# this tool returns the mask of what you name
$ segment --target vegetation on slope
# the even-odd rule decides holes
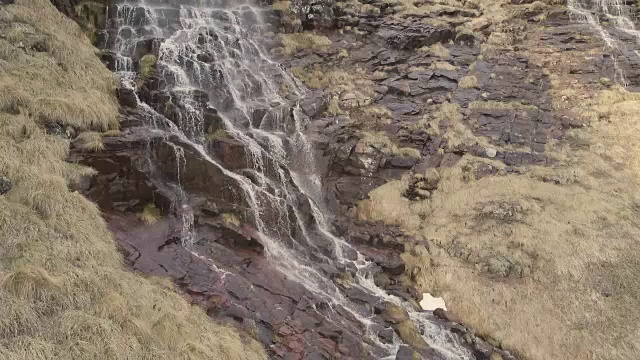
[[[640,209],[640,151],[637,140],[639,95],[620,88],[605,89],[604,82],[584,84],[568,70],[584,66],[591,53],[561,52],[532,41],[521,47],[534,63],[547,67],[551,76],[555,110],[565,112],[570,118],[583,120],[588,127],[570,130],[564,142],[549,145],[545,154],[556,160],[552,167],[526,167],[518,174],[506,174],[498,161],[465,155],[454,168],[433,170],[423,174],[410,174],[401,180],[390,182],[375,190],[358,207],[358,217],[399,225],[408,232],[427,239],[432,245],[428,252],[411,249],[404,256],[421,289],[445,298],[448,308],[462,319],[464,323],[492,342],[515,352],[524,359],[632,359],[640,353],[637,324],[640,319],[640,261]],[[435,180],[439,184],[429,199],[409,200],[405,194],[416,181],[428,182]],[[515,34],[505,31],[491,35],[483,51],[508,50]],[[460,116],[447,112],[446,119],[454,119],[454,126],[443,136],[463,140],[471,134],[468,130],[451,132],[463,124]],[[475,167],[483,163],[498,169],[498,175],[475,180]],[[522,108],[519,103],[475,102],[470,108]],[[473,137],[473,143],[488,144],[488,139]]]
[[[561,163],[552,169],[530,168],[526,174],[488,177],[475,181],[465,174],[472,164],[487,160],[467,156],[453,169],[442,169],[435,176],[440,178],[440,184],[429,200],[411,201],[403,196],[411,183],[409,178],[388,183],[370,193],[370,198],[359,205],[358,212],[362,219],[380,220],[403,227],[406,231],[428,239],[433,245],[428,254],[411,252],[404,255],[407,262],[420,270],[419,285],[426,290],[444,297],[450,310],[461,316],[466,324],[504,347],[517,350],[523,358],[542,359],[589,358],[625,359],[640,351],[640,343],[634,333],[640,311],[638,303],[640,270],[638,240],[640,236],[638,184],[640,155],[633,131],[640,125],[633,113],[640,109],[640,96],[615,89],[602,94],[588,109],[603,118],[592,129],[576,134],[589,142],[589,149],[561,148],[553,150]]]
[[[378,220],[400,226],[407,232],[428,240],[431,245],[427,252],[417,247],[406,251],[407,272],[423,290],[445,298],[448,306],[465,324],[491,342],[512,351],[524,359],[633,359],[639,355],[640,289],[640,221],[640,155],[637,136],[640,95],[617,88],[609,88],[610,79],[586,80],[576,69],[593,67],[589,59],[602,56],[601,45],[594,43],[592,52],[543,47],[537,23],[544,21],[552,5],[563,4],[562,0],[523,1],[497,0],[384,0],[385,4],[393,6],[393,20],[419,21],[436,26],[455,28],[458,37],[473,38],[482,44],[479,61],[499,54],[523,56],[531,60],[532,65],[542,66],[550,76],[556,116],[566,115],[573,120],[582,119],[588,127],[569,130],[562,142],[549,144],[545,154],[555,161],[548,167],[520,167],[517,173],[507,174],[504,163],[493,159],[497,151],[530,151],[513,144],[498,146],[488,138],[474,134],[462,114],[465,110],[453,102],[430,107],[424,118],[409,126],[446,139],[447,147],[443,151],[451,152],[477,145],[492,152],[488,159],[466,154],[454,168],[431,169],[424,174],[410,174],[398,181],[392,181],[371,192],[368,199],[359,204],[357,214],[361,219]],[[312,88],[327,88],[333,96],[331,115],[349,116],[353,126],[364,130],[363,143],[380,148],[391,148],[395,145],[385,134],[374,130],[379,125],[368,116],[358,116],[358,112],[377,105],[368,103],[355,109],[346,107],[340,100],[350,91],[351,71],[336,60],[333,67],[315,61],[313,67],[291,69],[295,76]],[[532,110],[532,106],[513,101],[473,101],[468,110],[486,109],[511,111]],[[445,59],[451,54],[442,43],[416,50],[433,56],[435,69],[459,70]],[[478,78],[469,74],[459,80],[459,87],[465,89],[479,88]],[[497,175],[475,180],[476,168],[495,168]],[[344,0],[340,6],[346,9],[365,7],[365,0]],[[438,183],[437,189],[424,190],[417,199],[414,195],[419,183]],[[381,67],[374,73],[361,74],[358,79],[372,79],[388,70]],[[384,116],[385,121],[401,122]],[[587,39],[589,34],[576,34]]]
[[[78,193],[69,191],[67,183],[76,177],[93,171],[65,162],[70,142],[64,135],[49,135],[43,129],[44,125],[70,126],[77,132],[89,130],[102,132],[117,129],[117,106],[113,96],[115,79],[94,55],[94,50],[77,25],[63,16],[46,0],[18,0],[15,5],[0,6],[0,169],[0,173],[12,180],[13,188],[0,198],[0,359],[253,359],[266,357],[255,341],[244,340],[234,329],[214,324],[201,309],[191,306],[161,280],[148,279],[125,270],[114,242],[97,208]]]

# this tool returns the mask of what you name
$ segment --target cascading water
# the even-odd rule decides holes
[[[333,307],[344,309],[362,325],[371,342],[386,353],[376,357],[394,357],[399,345],[397,335],[392,344],[382,344],[371,327],[373,315],[354,305],[325,272],[321,266],[356,268],[357,287],[366,293],[405,308],[420,327],[426,341],[446,359],[472,359],[470,351],[460,344],[457,338],[431,320],[430,314],[417,311],[404,300],[388,294],[374,284],[370,270],[371,264],[342,239],[332,235],[320,205],[320,180],[314,168],[311,147],[303,133],[307,120],[295,103],[304,96],[304,92],[284,70],[267,56],[258,41],[260,32],[267,29],[261,18],[261,9],[248,1],[216,0],[130,0],[110,7],[108,36],[103,47],[115,55],[114,69],[121,75],[124,87],[135,90],[142,43],[157,48],[156,80],[166,96],[157,109],[138,99],[138,107],[148,115],[150,129],[168,134],[165,140],[174,150],[178,173],[173,184],[180,200],[188,197],[181,188],[184,152],[171,136],[190,146],[240,188],[249,209],[243,217],[256,226],[259,239],[272,265]],[[245,150],[247,169],[228,169],[206,149],[207,137],[215,133],[208,127],[213,127],[241,144]],[[183,221],[181,235],[183,244],[201,258],[206,258],[191,249],[198,240],[194,233],[194,216],[185,202],[176,212]],[[311,209],[312,221],[306,221],[299,209],[305,202]],[[217,123],[204,120],[215,108]],[[354,261],[346,259],[343,255],[347,251],[357,254]],[[205,259],[217,270],[225,272],[209,259]],[[282,87],[288,90],[286,96],[281,94]],[[168,111],[173,115],[170,120],[165,116]],[[174,106],[178,111],[170,111],[169,105]]]
[[[636,28],[629,9],[629,5],[623,0],[567,0],[567,6],[571,13],[581,22],[586,24],[590,27],[600,36],[613,59],[615,70],[615,80],[624,86],[630,85],[625,73],[619,65],[618,60],[620,54],[626,54],[631,53],[636,57],[640,57],[638,50],[640,46],[640,32]],[[636,45],[634,49],[629,49],[629,44],[618,37],[618,34],[624,34],[633,38]],[[606,19],[614,26],[608,27],[603,24],[601,19]]]

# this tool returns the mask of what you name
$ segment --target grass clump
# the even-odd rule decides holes
[[[466,76],[459,80],[459,86],[464,89],[476,88],[479,86],[477,77],[473,76]]]
[[[139,215],[140,220],[149,225],[152,225],[158,222],[161,218],[162,217],[159,209],[152,203],[146,204],[143,210]]]
[[[67,163],[70,141],[63,137],[47,135],[39,122],[45,113],[40,104],[60,98],[70,99],[70,113],[62,113],[58,119],[84,129],[104,130],[117,127],[111,75],[93,54],[93,49],[76,24],[60,15],[48,0],[17,0],[15,4],[1,6],[0,23],[10,16],[12,22],[24,22],[35,28],[38,35],[50,41],[52,52],[11,50],[17,56],[0,60],[0,77],[2,104],[0,113],[0,172],[13,182],[12,190],[0,198],[0,345],[0,359],[266,359],[257,342],[243,339],[235,329],[215,324],[201,308],[192,306],[163,281],[133,273],[124,268],[122,258],[98,208],[79,193],[69,191],[68,185],[75,177],[93,173],[91,169]],[[7,104],[18,100],[18,112],[7,108]]]
[[[95,152],[104,150],[105,146],[104,147],[103,135],[97,132],[90,131],[86,131],[79,134],[73,142],[76,147],[83,150]]]
[[[152,54],[148,54],[143,56],[140,60],[140,76],[143,78],[148,78],[152,76],[155,72],[157,61],[157,57]]]
[[[275,11],[279,11],[283,12],[288,10],[290,7],[291,2],[289,1],[277,1],[272,4],[272,9]]]
[[[347,71],[336,69],[325,69],[317,66],[310,69],[299,67],[291,67],[291,73],[309,87],[315,89],[326,89],[333,93],[338,93],[357,90],[362,93],[370,96],[373,92],[374,83],[366,77],[366,71],[362,69],[356,69],[352,71]]]
[[[430,68],[434,70],[440,70],[453,71],[457,70],[457,67],[447,62],[439,61],[431,64]]]
[[[318,51],[327,50],[332,44],[331,40],[325,36],[315,34],[308,32],[301,33],[285,34],[280,34],[279,37],[282,44],[283,52],[284,55],[288,56],[292,55],[301,50],[306,49]]]
[[[241,225],[241,221],[239,217],[236,215],[232,213],[223,213],[221,216],[224,223],[238,227]]]
[[[324,113],[328,116],[336,116],[344,114],[344,113],[340,107],[340,103],[339,98],[335,96],[330,99],[327,109]]]
[[[441,58],[448,58],[450,55],[450,50],[442,45],[441,43],[437,43],[430,46],[426,47],[419,48],[418,51],[420,52],[429,54],[429,55]]]

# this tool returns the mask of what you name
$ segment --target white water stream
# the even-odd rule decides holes
[[[623,86],[628,86],[629,82],[623,70],[619,65],[618,58],[620,53],[634,53],[634,56],[640,57],[638,50],[640,47],[640,31],[637,30],[628,6],[624,0],[567,0],[567,6],[570,12],[575,18],[579,22],[587,24],[603,41],[607,50],[613,58],[615,70],[615,80]],[[621,32],[636,40],[634,49],[629,49],[629,44],[618,36]],[[610,25],[603,24],[602,19],[606,19]]]
[[[198,151],[201,157],[220,169],[223,174],[237,183],[250,207],[250,214],[245,214],[258,230],[260,241],[273,265],[321,299],[334,306],[344,307],[368,330],[373,315],[362,313],[318,267],[317,260],[332,266],[351,265],[357,268],[357,285],[366,292],[405,308],[421,330],[426,342],[448,359],[472,359],[470,351],[461,345],[458,339],[432,321],[429,313],[417,311],[403,299],[390,295],[375,285],[370,269],[373,265],[358,253],[356,261],[347,260],[343,255],[351,246],[342,239],[333,235],[320,205],[322,189],[319,176],[315,170],[311,147],[303,133],[308,121],[294,101],[303,98],[305,91],[276,63],[271,60],[259,44],[259,33],[267,29],[260,13],[265,10],[252,5],[250,1],[216,0],[132,0],[110,7],[109,19],[111,31],[106,48],[115,52],[117,60],[115,66],[125,85],[134,90],[138,70],[135,59],[138,45],[145,39],[161,39],[156,71],[166,83],[166,88],[180,105],[179,116],[172,122],[146,104],[139,101],[139,106],[150,118],[149,126],[178,138]],[[210,155],[204,147],[206,132],[202,105],[195,97],[207,93],[210,106],[218,110],[227,134],[244,145],[251,168],[243,171],[230,171]],[[193,213],[183,207],[183,245],[189,250],[197,239],[193,235]],[[314,222],[311,226],[303,222],[297,192],[302,192],[311,206]],[[393,344],[382,344],[374,332],[367,330],[367,336],[380,347],[387,350],[389,358],[394,358],[400,343],[396,337]],[[167,142],[173,146],[179,171],[185,169],[183,149],[169,141],[167,135]],[[286,99],[279,92],[283,86],[290,90]],[[180,173],[175,187],[180,190]]]

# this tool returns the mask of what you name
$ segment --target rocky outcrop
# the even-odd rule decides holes
[[[98,39],[98,32],[105,28],[107,15],[106,17],[107,6],[111,0],[52,0],[52,2],[60,12],[75,20],[81,27],[90,39],[92,43],[96,43]]]
[[[3,195],[10,191],[12,187],[12,183],[11,182],[6,176],[0,175],[0,195]]]

